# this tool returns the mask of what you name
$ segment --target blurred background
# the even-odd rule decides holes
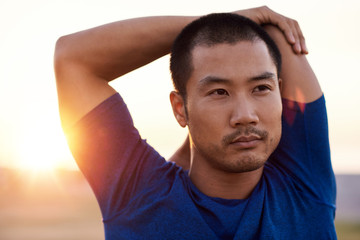
[[[215,12],[226,12],[265,5],[280,13],[298,20],[305,36],[310,53],[308,59],[318,77],[327,101],[333,166],[337,177],[338,191],[336,225],[339,239],[360,239],[360,158],[358,152],[360,148],[360,111],[355,109],[360,102],[360,84],[358,70],[360,63],[360,34],[358,27],[360,20],[360,3],[355,0],[332,1],[287,1],[283,0],[261,1],[254,0],[192,1],[188,0],[176,1],[155,0],[151,1],[91,0],[0,0],[0,173],[0,240],[31,239],[104,239],[100,213],[94,196],[77,167],[68,149],[60,125],[57,104],[56,88],[52,65],[55,42],[60,36],[117,20],[150,15],[199,15]],[[124,97],[140,133],[165,157],[169,157],[185,139],[186,131],[178,126],[172,114],[168,96],[172,88],[168,66],[168,55],[111,83]]]

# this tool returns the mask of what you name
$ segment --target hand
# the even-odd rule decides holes
[[[275,12],[266,6],[251,9],[241,10],[234,12],[234,13],[245,16],[260,25],[271,24],[276,26],[283,32],[288,43],[292,45],[293,51],[298,54],[307,54],[308,52],[305,42],[305,38],[304,37],[297,21],[286,17]]]

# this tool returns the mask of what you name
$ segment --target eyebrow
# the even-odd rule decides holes
[[[232,83],[232,81],[228,79],[214,76],[209,75],[211,76],[207,76],[199,81],[199,88],[205,87],[205,86],[213,84],[222,84],[231,85]],[[277,78],[276,74],[267,71],[260,74],[249,78],[248,82],[253,82],[265,80],[271,80],[274,82],[276,82]]]
[[[261,74],[250,78],[249,81],[254,81],[269,80],[273,80],[273,81],[277,80],[277,78],[276,74],[275,74],[271,72],[265,72]]]
[[[229,85],[231,84],[231,80],[219,77],[213,76],[209,75],[211,76],[207,76],[199,81],[199,86],[200,88],[204,86],[213,84],[220,83],[224,84]]]

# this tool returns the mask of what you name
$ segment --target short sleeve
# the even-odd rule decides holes
[[[279,145],[270,158],[269,163],[275,165],[286,174],[293,178],[302,192],[323,203],[334,206],[335,204],[336,189],[335,178],[331,163],[328,129],[328,125],[325,100],[324,95],[314,102],[303,104],[284,99],[283,102],[282,127],[282,136]]]
[[[69,146],[76,161],[80,169],[87,179],[95,194],[101,209],[104,219],[111,217],[110,215],[122,209],[134,195],[141,191],[147,184],[151,184],[153,169],[164,164],[165,160],[150,146],[140,136],[137,129],[134,127],[132,119],[126,105],[123,101],[120,95],[117,93],[99,105],[78,122],[74,127],[66,131]]]

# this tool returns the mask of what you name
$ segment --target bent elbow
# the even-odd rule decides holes
[[[66,43],[67,41],[66,36],[62,36],[56,41],[54,55],[54,65],[55,73],[57,73],[61,68],[61,67],[66,60],[68,55],[68,53],[66,45],[67,45]]]

